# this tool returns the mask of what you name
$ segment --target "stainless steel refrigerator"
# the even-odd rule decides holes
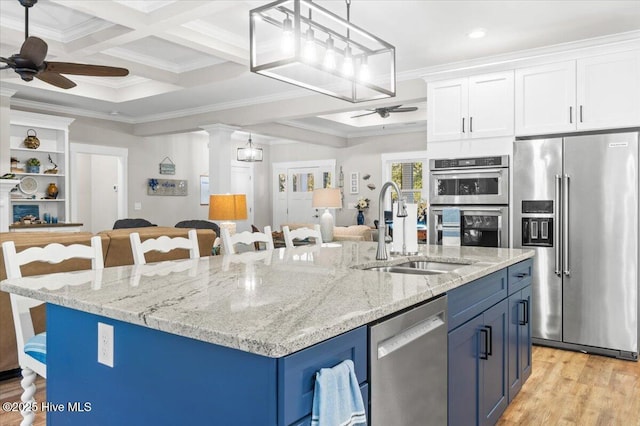
[[[535,249],[532,291],[532,334],[534,343],[580,350],[628,359],[638,360],[639,327],[638,280],[638,188],[639,184],[638,153],[639,128],[605,133],[596,132],[547,138],[524,138],[515,140],[513,175],[514,247]]]

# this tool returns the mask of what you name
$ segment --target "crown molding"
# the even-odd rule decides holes
[[[0,87],[0,97],[12,97],[18,91],[10,89],[4,87]]]
[[[409,72],[413,75],[418,75],[426,81],[433,81],[439,79],[448,78],[451,73],[460,72],[465,73],[484,72],[488,68],[500,68],[504,69],[559,61],[569,60],[598,54],[600,50],[615,48],[622,50],[627,50],[640,48],[640,30],[627,32],[558,44],[479,58],[433,66]],[[610,53],[609,49],[601,53]]]
[[[27,109],[32,109],[49,113],[58,113],[76,116],[120,122],[128,124],[135,124],[134,120],[124,117],[111,115],[111,114],[92,111],[73,107],[69,107],[52,104],[15,98],[11,100],[11,106]]]

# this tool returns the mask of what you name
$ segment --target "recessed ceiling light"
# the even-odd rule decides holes
[[[467,34],[468,37],[472,39],[477,39],[482,38],[486,36],[486,30],[482,28],[477,28]]]
[[[113,110],[109,112],[110,115],[115,116],[120,114],[120,112],[116,110]]]

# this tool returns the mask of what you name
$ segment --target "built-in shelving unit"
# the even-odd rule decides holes
[[[69,192],[69,155],[68,151],[69,143],[68,133],[70,125],[74,119],[19,111],[12,111],[10,121],[10,157],[17,160],[17,164],[12,162],[12,171],[15,175],[15,179],[20,180],[30,177],[34,178],[37,183],[34,193],[24,193],[18,184],[10,193],[9,202],[9,223],[15,222],[14,213],[19,211],[21,206],[37,206],[38,217],[43,219],[45,212],[62,223],[70,221]],[[30,128],[36,132],[40,145],[34,149],[29,148],[24,145],[24,141]],[[29,158],[37,158],[41,163],[39,173],[26,172],[25,164]],[[50,183],[55,183],[58,188],[58,195],[56,199],[45,199],[47,188]],[[44,173],[55,167],[49,160],[49,156],[57,166],[57,173]],[[23,212],[36,209],[23,208]]]

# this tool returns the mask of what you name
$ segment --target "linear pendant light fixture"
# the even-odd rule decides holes
[[[396,91],[395,68],[395,47],[350,22],[350,0],[346,0],[347,14],[346,20],[308,0],[279,0],[250,11],[250,71],[354,103],[394,97]]]

